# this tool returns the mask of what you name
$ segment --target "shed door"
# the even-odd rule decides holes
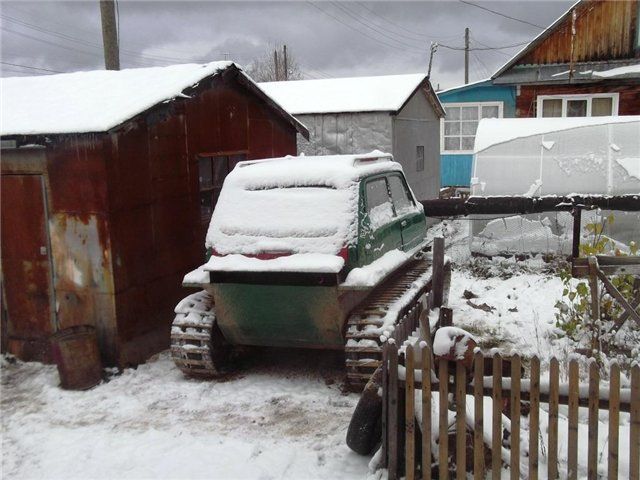
[[[52,272],[43,179],[41,175],[2,175],[0,188],[1,212],[1,256],[8,322],[9,350],[22,357],[38,358],[38,352],[21,352],[29,340],[45,340],[55,330],[52,312]],[[46,357],[49,352],[41,352]]]

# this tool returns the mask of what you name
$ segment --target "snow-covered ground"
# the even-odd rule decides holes
[[[2,477],[8,479],[43,478],[126,478],[291,479],[366,478],[369,460],[350,451],[344,441],[349,420],[359,395],[342,393],[342,355],[329,352],[277,352],[266,350],[249,356],[236,375],[224,381],[202,381],[185,379],[165,353],[86,392],[71,392],[58,389],[58,376],[55,367],[31,363],[10,364],[2,361]]]
[[[231,377],[216,382],[185,379],[165,352],[135,369],[130,369],[85,393],[60,390],[55,367],[1,360],[2,477],[9,479],[38,478],[131,478],[298,479],[363,479],[379,477],[369,470],[369,458],[352,453],[345,444],[346,430],[359,395],[343,393],[344,371],[340,352],[260,350],[248,354]],[[555,328],[554,305],[563,292],[560,279],[540,260],[525,261],[472,259],[469,255],[465,220],[442,223],[432,229],[431,236],[444,234],[448,244],[447,254],[454,263],[449,303],[454,310],[454,325],[469,330],[484,349],[497,348],[506,353],[541,356],[543,372],[551,355],[559,356],[563,370],[572,346]],[[621,478],[625,475],[628,429],[628,415],[621,415]],[[541,411],[541,431],[546,432],[546,413]],[[601,452],[606,452],[607,438],[600,434]],[[565,431],[566,420],[561,410],[561,429]],[[581,420],[586,421],[586,410],[580,409]],[[606,412],[601,412],[601,422],[606,422]],[[567,455],[564,443],[559,456]],[[628,387],[628,379],[623,376],[622,385]],[[606,433],[606,424],[602,423],[599,430]]]

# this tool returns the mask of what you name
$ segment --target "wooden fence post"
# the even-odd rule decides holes
[[[482,352],[476,351],[474,358],[474,440],[473,444],[474,464],[474,480],[482,480],[485,478],[484,471],[484,440],[483,409],[484,391],[483,387],[484,359]]]
[[[439,479],[444,480],[448,480],[448,384],[449,380],[448,361],[441,359],[438,362],[439,373],[438,377],[439,381],[439,456]]]
[[[406,480],[414,480],[415,464],[415,411],[414,407],[415,403],[414,373],[414,353],[412,345],[407,345],[405,365],[406,372],[405,389],[405,447],[405,476]]]
[[[528,476],[529,480],[537,480],[538,476],[539,448],[538,449],[539,438],[539,410],[540,376],[540,362],[537,356],[531,357],[530,376],[530,404],[529,427],[529,463]]]
[[[455,385],[456,391],[455,399],[456,403],[456,476],[457,480],[466,480],[466,368],[461,360],[456,361]]]
[[[640,366],[636,365],[632,368],[631,377],[631,396],[630,421],[631,425],[630,432],[630,449],[629,453],[630,457],[630,465],[629,471],[631,480],[636,480],[640,479]]]
[[[607,461],[608,480],[616,480],[618,476],[619,442],[619,414],[620,392],[620,369],[618,363],[613,363],[611,366],[609,384],[609,424],[608,443],[609,447],[608,452],[608,463]]]
[[[431,433],[432,429],[431,412],[431,361],[432,357],[430,348],[427,346],[422,347],[422,476],[423,480],[431,480]]]
[[[515,353],[511,360],[511,393],[510,397],[511,409],[511,434],[510,438],[511,442],[510,460],[511,480],[518,480],[520,477],[520,392],[521,380],[521,361],[519,355]]]
[[[388,456],[388,465],[389,479],[393,480],[397,479],[398,469],[398,399],[398,346],[394,343],[389,345],[388,351],[389,361],[389,373],[388,386],[389,390],[388,413],[388,436],[387,440]]]
[[[502,360],[500,354],[496,352],[493,357],[493,401],[492,424],[492,480],[500,480],[501,476],[502,462],[501,454],[502,450]]]
[[[598,423],[599,395],[599,377],[598,366],[595,360],[591,360],[589,367],[589,379],[588,434],[588,480],[597,480],[598,448]]]
[[[559,363],[557,358],[553,357],[550,362],[549,377],[549,417],[548,450],[548,479],[553,480],[558,479],[558,463],[557,459],[558,453],[558,416],[559,394]]]
[[[568,394],[569,398],[568,407],[568,451],[567,478],[573,480],[577,480],[578,458],[578,424],[579,370],[579,366],[576,358],[569,361],[569,390]]]
[[[433,260],[432,273],[432,308],[441,307],[443,303],[444,287],[444,238],[440,237],[436,237],[433,241],[433,245],[432,256]]]
[[[599,334],[600,314],[600,302],[597,269],[598,271],[598,262],[596,256],[588,256],[589,274],[589,281],[591,301],[591,346],[592,354],[594,350],[597,350],[599,346],[598,338]]]
[[[383,393],[382,404],[382,438],[381,442],[382,464],[383,469],[388,467],[388,439],[389,435],[388,414],[388,404],[389,392],[388,383],[389,367],[388,363],[389,355],[389,343],[385,343],[383,347],[382,372],[382,389]]]

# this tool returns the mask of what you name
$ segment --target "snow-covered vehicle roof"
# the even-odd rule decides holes
[[[363,155],[352,155],[291,157],[254,161],[240,162],[226,178],[207,233],[206,245],[222,255],[233,254],[251,255],[260,253],[285,251],[294,254],[316,254],[337,255],[342,248],[355,242],[357,234],[359,179],[366,175],[382,172],[402,170],[400,164],[394,162],[389,154],[376,151]]]
[[[219,74],[229,69],[236,69],[247,86],[278,110],[300,133],[308,135],[306,128],[272,99],[235,63],[228,61],[218,61],[204,64],[185,64],[160,67],[126,69],[117,71],[101,70],[37,76],[4,78],[0,80],[0,99],[2,103],[0,129],[1,136],[105,132],[117,126],[156,105],[180,97],[186,97],[183,90],[194,86],[207,77]]]
[[[328,79],[270,82],[259,83],[260,87],[293,114],[361,112],[383,111],[398,112],[418,87],[429,80],[424,73],[412,74]],[[436,110],[443,112],[437,96],[433,94]]]

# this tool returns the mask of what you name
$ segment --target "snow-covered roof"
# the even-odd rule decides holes
[[[126,69],[118,71],[101,70],[29,77],[13,77],[0,79],[1,112],[0,135],[27,135],[101,132],[108,131],[159,103],[169,101],[177,97],[184,97],[183,90],[196,85],[205,78],[219,73],[231,67],[235,67],[249,86],[253,85],[254,90],[266,98],[266,94],[235,64],[229,61],[217,61],[205,64],[185,64],[160,67]],[[307,129],[279,106],[275,105],[302,134]]]
[[[416,90],[428,77],[424,74],[406,74],[396,75],[310,80],[271,82],[259,83],[260,87],[286,109],[293,114],[360,112],[385,111],[396,112],[401,108]]]
[[[365,175],[385,171],[401,171],[401,166],[392,160],[390,155],[375,151],[364,155],[311,156],[289,157],[256,161],[240,162],[226,178],[207,233],[206,245],[221,254],[255,254],[274,251],[285,251],[297,254],[315,253],[335,255],[345,246],[355,242],[358,205],[358,179]]]
[[[640,122],[640,116],[605,116],[601,117],[542,118],[514,118],[482,119],[479,123],[476,135],[474,152],[478,153],[492,146],[519,138],[589,126],[616,123]]]

